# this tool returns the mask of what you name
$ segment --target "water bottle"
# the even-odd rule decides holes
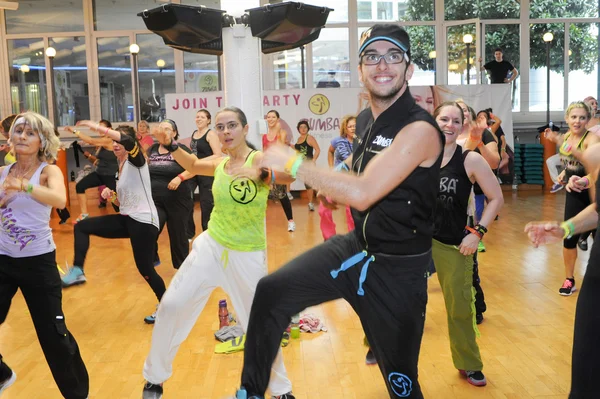
[[[236,395],[236,399],[247,399],[247,392],[244,387],[242,387],[237,391]]]
[[[300,328],[299,330],[300,314],[296,314],[292,316],[291,321],[291,338],[296,339],[300,338]]]
[[[227,303],[226,300],[220,300],[219,303],[219,309],[218,313],[220,326],[219,328],[221,328],[229,326],[229,315],[227,307]]]
[[[72,182],[75,181],[75,175],[74,171],[71,171],[70,175],[70,179]]]

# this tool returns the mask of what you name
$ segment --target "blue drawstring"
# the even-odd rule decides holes
[[[330,273],[334,280],[338,276],[340,272],[345,271],[354,266],[368,256],[368,252],[364,250],[361,252],[356,254],[344,261],[339,269],[333,270]],[[368,269],[369,263],[375,260],[375,258],[372,254],[363,265],[360,273],[359,282],[359,287],[357,292],[359,296],[364,296],[363,284],[366,280]]]

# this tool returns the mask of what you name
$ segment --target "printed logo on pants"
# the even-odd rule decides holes
[[[394,372],[389,375],[388,378],[389,383],[394,393],[399,397],[407,397],[411,394],[412,390],[412,382],[410,378],[403,374]]]

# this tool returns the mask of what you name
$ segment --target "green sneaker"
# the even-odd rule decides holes
[[[486,248],[483,242],[481,240],[478,245],[478,252],[486,252]]]

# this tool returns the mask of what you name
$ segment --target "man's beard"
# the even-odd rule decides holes
[[[389,93],[379,94],[370,90],[369,91],[370,96],[372,101],[377,102],[388,102],[396,97],[405,85],[406,80],[404,76],[398,83],[398,84],[389,89]]]

